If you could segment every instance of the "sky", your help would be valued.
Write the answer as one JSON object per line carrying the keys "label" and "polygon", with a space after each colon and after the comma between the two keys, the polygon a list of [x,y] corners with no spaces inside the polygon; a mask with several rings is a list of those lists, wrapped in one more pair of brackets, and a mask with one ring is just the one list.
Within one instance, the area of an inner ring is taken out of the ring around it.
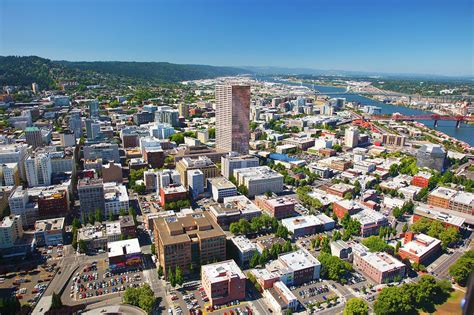
{"label": "sky", "polygon": [[469,0],[261,0],[82,0],[0,0],[0,55],[35,55],[56,60],[87,61],[165,61],[174,63],[237,66],[268,66],[395,73],[440,74],[453,76],[474,75],[474,16],[473,1]]}

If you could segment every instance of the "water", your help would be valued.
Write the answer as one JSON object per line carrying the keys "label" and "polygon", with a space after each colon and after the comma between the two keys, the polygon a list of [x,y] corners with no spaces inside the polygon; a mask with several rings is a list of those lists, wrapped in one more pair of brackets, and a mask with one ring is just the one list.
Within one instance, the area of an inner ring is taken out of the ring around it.
{"label": "water", "polygon": [[[379,106],[382,110],[382,114],[388,114],[399,113],[405,115],[428,115],[433,113],[421,110],[407,107],[388,104],[353,93],[342,93],[333,97],[344,98],[350,102],[357,102],[363,105]],[[456,128],[456,121],[438,121],[438,127],[433,127],[434,121],[430,121],[420,120],[420,122],[426,125],[426,126],[442,132],[461,141],[465,142],[474,147],[474,125],[462,124],[460,128]],[[347,89],[330,86],[324,86],[314,85],[314,89],[318,91],[322,94],[327,93],[343,92]],[[299,85],[301,84],[291,82],[274,80],[270,78],[258,78],[265,80],[294,85]],[[302,85],[307,87],[312,88],[313,84],[307,84],[303,83]]]}

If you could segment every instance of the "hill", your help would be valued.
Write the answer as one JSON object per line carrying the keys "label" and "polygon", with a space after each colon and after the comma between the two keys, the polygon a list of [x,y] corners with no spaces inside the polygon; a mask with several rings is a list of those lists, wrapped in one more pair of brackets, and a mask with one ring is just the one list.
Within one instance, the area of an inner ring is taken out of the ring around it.
{"label": "hill", "polygon": [[128,79],[143,81],[151,81],[155,83],[172,83],[187,80],[192,80],[251,73],[249,70],[229,67],[222,67],[202,65],[186,65],[161,62],[104,62],[100,61],[94,62],[83,62],[55,61],[35,56],[0,56],[0,85],[14,85],[27,86],[34,82],[38,83],[41,87],[56,88],[58,82],[65,80],[75,80],[82,84],[108,84],[105,80]]}

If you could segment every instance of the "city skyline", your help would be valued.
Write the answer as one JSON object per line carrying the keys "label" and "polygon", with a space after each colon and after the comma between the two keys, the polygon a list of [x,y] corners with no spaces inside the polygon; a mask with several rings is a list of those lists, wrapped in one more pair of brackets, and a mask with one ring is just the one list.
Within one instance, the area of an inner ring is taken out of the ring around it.
{"label": "city skyline", "polygon": [[[283,67],[389,73],[424,74],[437,74],[453,76],[473,76],[472,28],[472,2],[463,0],[448,1],[391,1],[382,3],[373,1],[360,1],[356,4],[344,0],[329,2],[296,1],[258,2],[239,1],[227,3],[206,0],[194,2],[140,1],[136,4],[128,1],[115,5],[109,1],[102,1],[91,6],[80,2],[70,1],[66,7],[55,1],[16,1],[2,0],[0,55],[36,55],[57,60],[76,60],[163,61],[184,64],[203,64],[229,66]],[[18,16],[22,16],[22,28],[11,27]]]}

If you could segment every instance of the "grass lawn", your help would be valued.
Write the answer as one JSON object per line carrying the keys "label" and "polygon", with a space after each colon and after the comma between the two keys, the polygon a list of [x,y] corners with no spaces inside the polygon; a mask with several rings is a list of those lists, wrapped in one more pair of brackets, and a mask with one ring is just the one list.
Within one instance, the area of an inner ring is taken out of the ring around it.
{"label": "grass lawn", "polygon": [[[460,303],[462,299],[464,296],[464,292],[458,290],[454,290],[451,294],[451,295],[445,303],[436,307],[436,311],[432,314],[441,315],[453,315],[462,314],[461,308],[460,307]],[[429,313],[422,313],[420,314],[426,315]]]}

